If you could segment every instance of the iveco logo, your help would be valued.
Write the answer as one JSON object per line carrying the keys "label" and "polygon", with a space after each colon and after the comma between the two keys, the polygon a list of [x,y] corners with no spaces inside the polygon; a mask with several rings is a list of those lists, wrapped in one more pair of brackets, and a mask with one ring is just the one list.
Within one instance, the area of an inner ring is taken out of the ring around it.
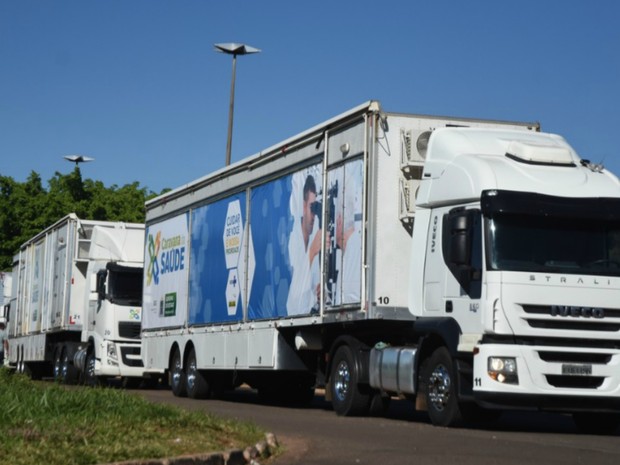
{"label": "iveco logo", "polygon": [[570,317],[600,318],[604,318],[604,310],[601,308],[584,307],[552,305],[551,308],[551,316]]}

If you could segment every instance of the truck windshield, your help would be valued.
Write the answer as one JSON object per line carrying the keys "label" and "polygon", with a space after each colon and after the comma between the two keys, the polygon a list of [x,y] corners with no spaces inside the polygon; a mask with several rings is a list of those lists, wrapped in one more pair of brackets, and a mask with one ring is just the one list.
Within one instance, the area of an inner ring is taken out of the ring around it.
{"label": "truck windshield", "polygon": [[126,305],[137,306],[141,305],[142,297],[142,268],[117,267],[108,270],[108,275],[107,298],[113,303],[120,305]]}
{"label": "truck windshield", "polygon": [[580,220],[564,218],[559,219],[547,216],[516,214],[499,214],[487,220],[487,259],[490,270],[521,271],[610,276],[620,276],[620,223],[614,221],[596,220]]}

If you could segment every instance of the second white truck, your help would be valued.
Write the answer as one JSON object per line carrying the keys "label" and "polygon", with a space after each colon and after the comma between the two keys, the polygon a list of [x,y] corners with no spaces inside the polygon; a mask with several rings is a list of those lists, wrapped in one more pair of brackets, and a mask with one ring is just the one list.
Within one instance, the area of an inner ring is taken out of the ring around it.
{"label": "second white truck", "polygon": [[12,298],[9,311],[9,361],[18,371],[28,373],[35,377],[51,376],[64,383],[84,382],[93,385],[109,378],[120,378],[133,383],[144,377],[145,372],[141,356],[140,328],[142,315],[142,281],[144,225],[128,223],[81,220],[74,214],[70,214],[23,244],[14,260]]}
{"label": "second white truck", "polygon": [[147,202],[144,293],[143,354],[146,368],[168,370],[174,394],[200,397],[246,382],[268,398],[303,400],[312,397],[314,385],[324,384],[335,411],[342,416],[381,412],[393,395],[411,398],[438,425],[453,425],[465,420],[490,418],[496,410],[523,408],[569,412],[582,429],[601,431],[617,428],[620,408],[620,188],[619,179],[601,167],[580,158],[561,136],[539,133],[539,125],[386,113],[377,102],[369,102],[244,160]]}

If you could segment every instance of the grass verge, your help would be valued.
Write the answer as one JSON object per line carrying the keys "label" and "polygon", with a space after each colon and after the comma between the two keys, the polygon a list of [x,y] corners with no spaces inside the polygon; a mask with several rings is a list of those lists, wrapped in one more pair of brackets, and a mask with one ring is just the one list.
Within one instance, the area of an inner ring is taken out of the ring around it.
{"label": "grass verge", "polygon": [[204,413],[190,412],[170,406],[152,404],[141,398],[123,391],[108,388],[80,389],[66,389],[61,386],[35,383],[23,376],[11,374],[7,369],[0,369],[0,464],[25,465],[35,464],[60,465],[87,465],[134,459],[157,458],[225,450],[255,444],[265,433],[253,424],[228,420]]}

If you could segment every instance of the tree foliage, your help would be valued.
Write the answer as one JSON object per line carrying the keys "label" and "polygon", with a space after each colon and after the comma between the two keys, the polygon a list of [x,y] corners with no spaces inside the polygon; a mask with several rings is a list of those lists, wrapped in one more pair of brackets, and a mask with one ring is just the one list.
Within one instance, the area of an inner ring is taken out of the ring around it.
{"label": "tree foliage", "polygon": [[89,179],[83,180],[78,166],[77,167],[69,174],[64,175],[58,172],[49,180],[47,190],[43,185],[40,175],[33,171],[24,183],[20,183],[10,177],[0,175],[0,270],[10,270],[13,257],[23,243],[44,229],[70,213],[75,213],[80,219],[144,223],[145,215],[144,205],[145,201],[158,195],[135,182],[121,187],[115,185],[106,188],[102,182]]}

